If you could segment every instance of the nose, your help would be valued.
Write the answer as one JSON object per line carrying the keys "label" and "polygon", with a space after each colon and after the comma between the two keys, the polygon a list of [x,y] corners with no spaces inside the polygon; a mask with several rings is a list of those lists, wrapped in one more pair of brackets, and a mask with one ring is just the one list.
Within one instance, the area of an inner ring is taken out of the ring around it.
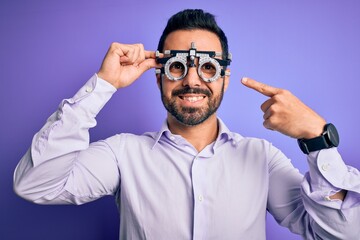
{"label": "nose", "polygon": [[195,67],[189,67],[188,70],[187,74],[184,78],[182,82],[182,83],[184,87],[187,86],[191,88],[195,88],[201,86],[202,82],[202,81],[199,75],[198,76],[197,68]]}

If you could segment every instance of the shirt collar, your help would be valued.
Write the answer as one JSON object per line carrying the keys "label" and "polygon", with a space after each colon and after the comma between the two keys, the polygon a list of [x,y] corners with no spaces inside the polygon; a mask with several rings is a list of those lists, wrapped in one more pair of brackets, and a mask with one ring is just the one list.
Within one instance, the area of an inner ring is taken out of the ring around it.
{"label": "shirt collar", "polygon": [[171,133],[169,129],[167,124],[167,120],[165,120],[162,125],[160,129],[157,134],[156,134],[154,139],[154,143],[152,147],[153,149],[156,146],[160,139],[163,135],[166,132]]}
{"label": "shirt collar", "polygon": [[[220,142],[233,141],[233,143],[237,143],[239,141],[243,138],[241,135],[231,132],[225,124],[220,118],[216,118],[218,119],[219,129],[219,133],[217,138],[215,141],[214,148],[220,144]],[[152,147],[153,148],[155,147],[162,137],[162,136],[166,134],[168,136],[172,135],[168,127],[167,120],[165,120],[162,125],[160,129],[155,136],[154,141],[154,143]]]}

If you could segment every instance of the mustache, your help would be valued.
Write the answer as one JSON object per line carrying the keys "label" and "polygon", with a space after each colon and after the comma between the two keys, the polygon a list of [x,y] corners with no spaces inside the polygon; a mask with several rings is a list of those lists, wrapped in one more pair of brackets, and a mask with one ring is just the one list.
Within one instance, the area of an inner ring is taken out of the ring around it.
{"label": "mustache", "polygon": [[212,95],[210,91],[208,89],[194,88],[187,87],[185,88],[174,90],[172,92],[172,96],[176,96],[186,94],[203,94],[209,97]]}

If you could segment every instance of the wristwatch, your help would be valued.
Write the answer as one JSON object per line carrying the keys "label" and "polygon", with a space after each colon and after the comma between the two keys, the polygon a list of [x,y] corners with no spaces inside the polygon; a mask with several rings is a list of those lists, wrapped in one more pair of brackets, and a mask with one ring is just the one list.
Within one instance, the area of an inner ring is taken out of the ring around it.
{"label": "wristwatch", "polygon": [[339,136],[337,130],[333,124],[329,123],[325,125],[324,130],[321,136],[310,139],[299,139],[297,140],[300,148],[303,152],[303,153],[308,154],[311,152],[316,151],[323,149],[327,149],[333,147],[337,147],[339,144]]}

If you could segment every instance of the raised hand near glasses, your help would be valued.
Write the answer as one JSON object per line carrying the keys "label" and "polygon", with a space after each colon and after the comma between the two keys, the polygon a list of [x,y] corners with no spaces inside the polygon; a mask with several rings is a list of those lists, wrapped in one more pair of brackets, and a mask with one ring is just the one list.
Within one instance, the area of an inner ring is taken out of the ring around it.
{"label": "raised hand near glasses", "polygon": [[146,71],[150,69],[155,67],[159,67],[155,60],[155,52],[149,51],[144,50],[144,46],[141,44],[130,44],[112,43],[103,61],[100,69],[98,73],[97,73],[99,77],[107,81],[117,88],[117,89],[125,87],[133,83],[137,79]]}

